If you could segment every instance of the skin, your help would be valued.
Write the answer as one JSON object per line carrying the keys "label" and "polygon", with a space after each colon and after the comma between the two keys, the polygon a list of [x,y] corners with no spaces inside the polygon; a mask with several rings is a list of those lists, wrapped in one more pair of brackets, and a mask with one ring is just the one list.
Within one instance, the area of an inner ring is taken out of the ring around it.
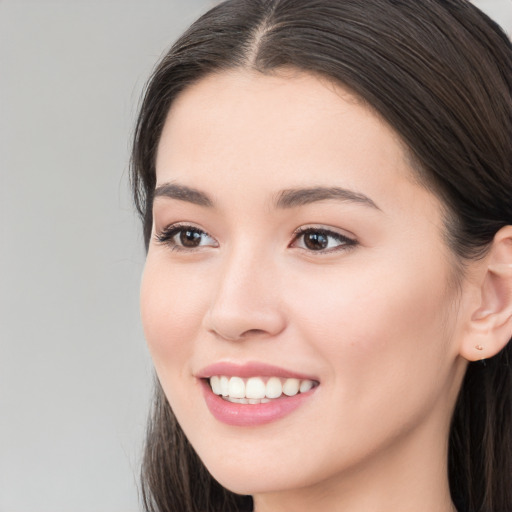
{"label": "skin", "polygon": [[[438,199],[418,183],[401,142],[390,127],[347,91],[309,74],[288,71],[269,76],[241,70],[210,76],[185,90],[172,105],[163,131],[157,154],[157,187],[172,183],[196,189],[207,195],[212,205],[198,205],[188,200],[161,196],[155,197],[153,234],[141,287],[142,319],[147,340],[162,387],[185,433],[212,475],[230,491],[254,495],[256,511],[416,512],[453,511],[447,482],[446,457],[449,422],[467,362],[458,353],[466,331],[466,308],[475,304],[464,297],[465,282],[455,286],[456,264],[444,240],[442,208]],[[217,421],[207,409],[196,374],[205,366],[221,361],[240,363],[259,361],[314,376],[321,383],[308,401],[292,413],[275,422],[255,427],[230,426]],[[375,203],[330,199],[280,209],[274,204],[281,191],[306,187],[338,187],[362,194]],[[170,241],[163,243],[155,237],[175,222],[190,225],[203,232],[200,247],[185,250]],[[348,245],[330,237],[331,250],[312,251],[295,232],[300,227],[324,228],[357,241]]]}

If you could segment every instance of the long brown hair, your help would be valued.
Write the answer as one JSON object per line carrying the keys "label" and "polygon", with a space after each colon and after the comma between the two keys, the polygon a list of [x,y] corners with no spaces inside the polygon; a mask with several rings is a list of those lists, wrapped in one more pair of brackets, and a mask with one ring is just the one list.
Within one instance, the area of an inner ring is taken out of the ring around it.
{"label": "long brown hair", "polygon": [[[250,68],[265,74],[286,66],[312,72],[346,86],[376,110],[404,140],[421,182],[441,198],[447,210],[446,227],[448,244],[462,263],[483,254],[501,227],[512,224],[512,47],[502,30],[467,0],[227,0],[203,15],[174,45],[158,65],[147,86],[136,128],[132,158],[132,179],[135,202],[142,219],[147,247],[151,234],[156,150],[169,107],[180,92],[210,73],[232,68]],[[452,496],[457,505],[471,512],[512,512],[512,342],[501,353],[484,363],[470,363],[453,415],[449,447],[449,474]],[[176,420],[157,381],[142,470],[143,498],[147,512],[220,512],[252,510],[251,497],[230,494],[211,477],[191,447]]]}

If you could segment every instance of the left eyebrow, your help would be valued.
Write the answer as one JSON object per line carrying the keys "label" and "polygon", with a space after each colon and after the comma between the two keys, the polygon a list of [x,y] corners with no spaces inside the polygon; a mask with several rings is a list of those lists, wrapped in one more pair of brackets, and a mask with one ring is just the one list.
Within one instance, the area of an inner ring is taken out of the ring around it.
{"label": "left eyebrow", "polygon": [[287,189],[280,192],[277,197],[275,203],[276,208],[292,208],[320,201],[330,200],[334,200],[357,203],[382,211],[373,200],[363,194],[346,189],[337,187],[314,187],[310,188]]}

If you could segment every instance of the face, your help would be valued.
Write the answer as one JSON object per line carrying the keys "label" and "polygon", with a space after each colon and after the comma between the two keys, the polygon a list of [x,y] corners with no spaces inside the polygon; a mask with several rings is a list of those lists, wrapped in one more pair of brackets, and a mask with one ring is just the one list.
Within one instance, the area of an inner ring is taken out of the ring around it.
{"label": "face", "polygon": [[246,494],[270,493],[340,482],[357,469],[421,459],[422,451],[445,450],[450,414],[459,384],[456,369],[458,332],[452,258],[444,242],[441,206],[437,198],[418,184],[398,137],[382,120],[344,89],[307,74],[289,72],[268,76],[238,70],[208,77],[181,93],[169,112],[158,149],[153,231],[141,288],[142,318],[146,337],[162,387],[186,435],[209,470],[227,489]]}

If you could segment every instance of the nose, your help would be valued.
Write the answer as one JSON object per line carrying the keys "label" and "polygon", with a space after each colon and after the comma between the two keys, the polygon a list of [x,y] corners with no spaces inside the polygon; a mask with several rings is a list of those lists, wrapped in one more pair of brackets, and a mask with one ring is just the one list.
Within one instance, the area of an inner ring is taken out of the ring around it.
{"label": "nose", "polygon": [[219,275],[217,286],[208,310],[204,318],[204,326],[206,330],[225,340],[236,341],[256,337],[266,338],[276,336],[285,328],[286,322],[283,309],[280,303],[280,285],[275,266],[270,259],[266,261],[252,252],[250,255],[241,251],[225,261]]}

